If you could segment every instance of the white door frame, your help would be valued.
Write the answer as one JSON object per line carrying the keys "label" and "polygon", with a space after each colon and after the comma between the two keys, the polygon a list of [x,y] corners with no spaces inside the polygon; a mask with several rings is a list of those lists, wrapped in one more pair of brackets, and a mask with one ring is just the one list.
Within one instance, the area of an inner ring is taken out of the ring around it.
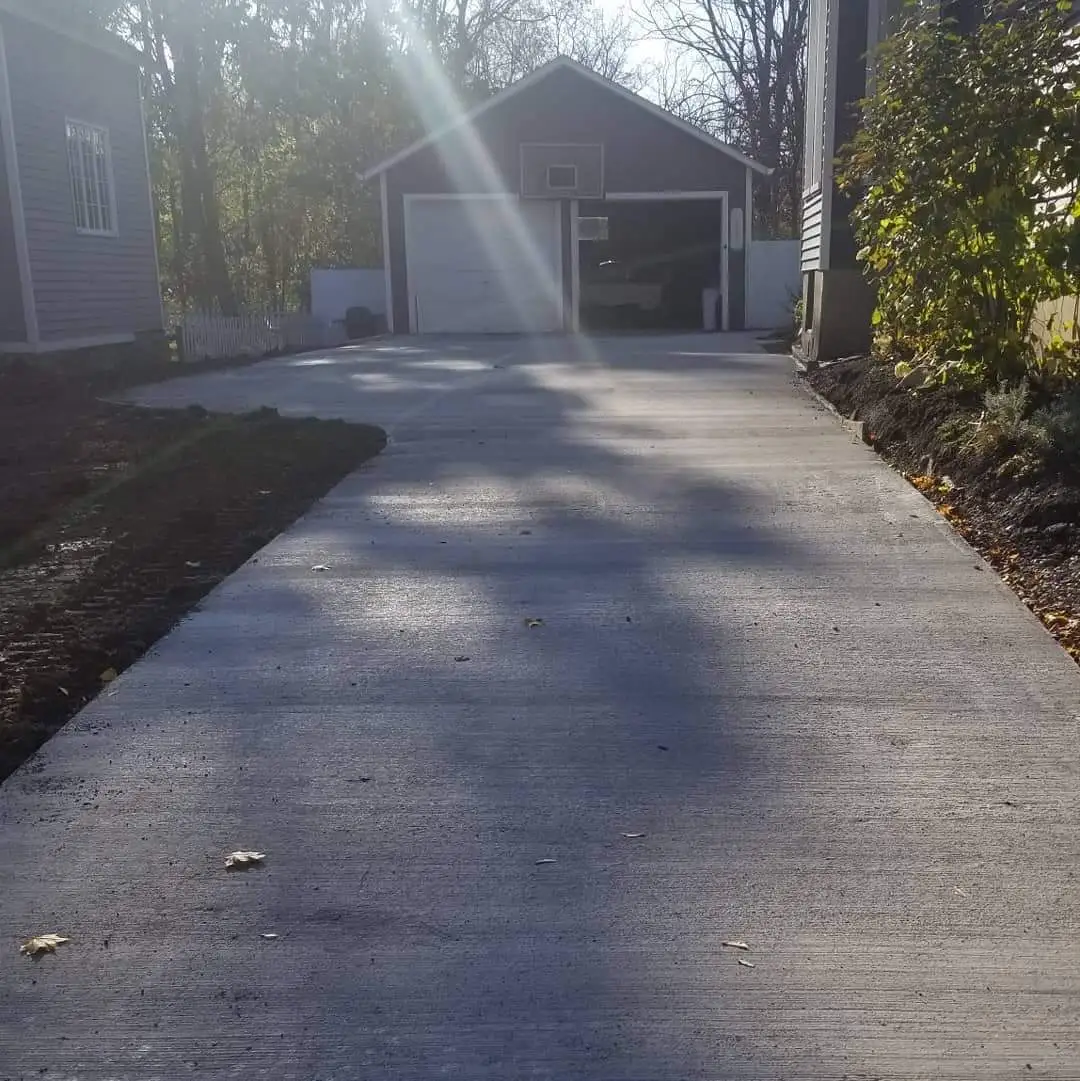
{"label": "white door frame", "polygon": [[[523,200],[514,192],[494,191],[485,193],[405,193],[403,197],[403,245],[409,314],[408,325],[410,334],[420,334],[414,283],[408,267],[408,244],[411,206],[417,202],[461,202],[481,200],[512,200],[518,203],[533,202],[557,202],[553,200]],[[555,215],[555,242],[558,255],[558,287],[561,309],[565,308],[564,284],[563,280],[562,215],[561,211]],[[560,325],[565,325],[565,310],[561,310]]]}
{"label": "white door frame", "polygon": [[580,333],[581,328],[580,317],[580,300],[581,292],[580,269],[580,201],[576,199],[570,201],[570,236],[571,290],[570,331],[575,334]]}
{"label": "white door frame", "polygon": [[[721,201],[723,206],[721,232],[721,267],[722,331],[730,330],[729,270],[729,192],[719,191],[612,192],[606,192],[603,202],[664,202],[687,201]],[[572,232],[572,258],[574,267],[579,268],[579,238],[575,227]],[[574,296],[574,326],[580,326],[579,293]]]}
{"label": "white door frame", "polygon": [[382,244],[383,248],[385,300],[387,329],[390,334],[395,334],[394,300],[393,289],[393,264],[391,252],[388,189],[387,175],[384,171],[380,176],[380,194],[382,221]]}

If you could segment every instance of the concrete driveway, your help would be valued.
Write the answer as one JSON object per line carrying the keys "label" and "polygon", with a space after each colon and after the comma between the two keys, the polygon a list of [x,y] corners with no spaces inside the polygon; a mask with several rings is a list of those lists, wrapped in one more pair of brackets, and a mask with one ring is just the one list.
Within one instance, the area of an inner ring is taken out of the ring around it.
{"label": "concrete driveway", "polygon": [[[142,401],[236,409],[260,406],[384,423],[392,446],[243,568],[0,790],[0,1078],[113,1081],[190,1078],[310,1081],[675,1081],[1080,1078],[1080,672],[1032,617],[918,495],[791,382],[789,360],[756,353],[750,339],[685,336],[601,340],[390,342],[150,387]],[[48,930],[73,941],[37,964],[17,954],[18,937]],[[238,847],[269,854],[261,871],[226,874],[222,857]]]}

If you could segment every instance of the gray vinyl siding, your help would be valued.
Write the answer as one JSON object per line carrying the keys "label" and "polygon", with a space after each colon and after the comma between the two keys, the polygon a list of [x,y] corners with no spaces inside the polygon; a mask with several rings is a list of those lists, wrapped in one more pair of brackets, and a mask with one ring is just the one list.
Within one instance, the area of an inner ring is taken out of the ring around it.
{"label": "gray vinyl siding", "polygon": [[822,269],[822,241],[824,206],[824,194],[820,188],[816,191],[803,196],[803,210],[801,232],[800,263],[803,272]]}
{"label": "gray vinyl siding", "polygon": [[[12,15],[0,15],[6,43],[16,142],[36,307],[42,342],[132,334],[163,328],[137,66]],[[76,230],[72,189],[67,156],[66,122],[69,118],[108,129],[115,185],[118,236],[81,236]]]}
{"label": "gray vinyl siding", "polygon": [[828,226],[832,168],[827,153],[833,117],[829,115],[828,85],[832,66],[830,24],[832,6],[829,0],[810,0],[810,35],[807,71],[804,173],[807,189],[803,194],[802,207],[800,263],[803,272],[823,269],[823,235]]}
{"label": "gray vinyl siding", "polygon": [[23,304],[20,273],[17,258],[13,215],[11,203],[4,144],[0,132],[0,343],[17,344],[25,342],[27,334]]}

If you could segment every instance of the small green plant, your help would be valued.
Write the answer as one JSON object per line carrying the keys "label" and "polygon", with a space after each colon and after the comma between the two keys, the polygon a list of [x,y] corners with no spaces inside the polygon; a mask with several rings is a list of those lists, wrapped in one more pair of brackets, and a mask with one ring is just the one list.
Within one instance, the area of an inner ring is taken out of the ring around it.
{"label": "small green plant", "polygon": [[977,419],[963,418],[948,422],[938,431],[943,441],[954,446],[961,457],[989,464],[998,463],[998,475],[1025,475],[1037,470],[1046,457],[1047,443],[1044,431],[1030,419],[1030,389],[1024,381],[987,392],[984,399],[985,408]]}
{"label": "small green plant", "polygon": [[1052,467],[1074,467],[1080,464],[1080,389],[1075,388],[1054,398],[1048,404],[1032,410],[1030,386],[1024,381],[986,392],[983,411],[976,419],[961,417],[945,422],[938,431],[939,438],[964,458],[989,464],[997,463],[998,475],[1024,476]]}
{"label": "small green plant", "polygon": [[1047,405],[1039,409],[1033,414],[1031,423],[1041,432],[1049,455],[1064,465],[1073,466],[1080,464],[1080,389],[1075,388],[1058,396]]}

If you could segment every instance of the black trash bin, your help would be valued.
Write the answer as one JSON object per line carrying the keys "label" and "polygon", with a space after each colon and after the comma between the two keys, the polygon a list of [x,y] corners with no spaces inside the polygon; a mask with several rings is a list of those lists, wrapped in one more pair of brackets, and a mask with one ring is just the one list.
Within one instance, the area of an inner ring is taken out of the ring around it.
{"label": "black trash bin", "polygon": [[376,332],[376,320],[374,314],[366,307],[358,306],[349,308],[346,313],[345,322],[346,334],[350,340],[354,340],[372,337]]}

